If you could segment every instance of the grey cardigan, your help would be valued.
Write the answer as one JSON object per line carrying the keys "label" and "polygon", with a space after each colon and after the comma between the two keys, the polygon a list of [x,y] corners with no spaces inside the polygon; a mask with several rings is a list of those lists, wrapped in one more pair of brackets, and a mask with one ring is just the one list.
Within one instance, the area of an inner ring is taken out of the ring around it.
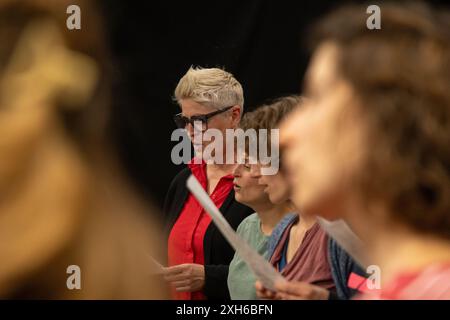
{"label": "grey cardigan", "polygon": [[[357,293],[357,291],[348,287],[347,284],[351,273],[354,273],[364,277],[368,277],[367,276],[362,267],[357,264],[331,237],[329,237],[328,244],[328,258],[330,265],[331,272],[333,280],[336,286],[336,293],[330,293],[330,299],[338,299],[347,300]],[[294,214],[289,214],[284,217],[274,229],[268,241],[268,259],[270,260],[282,236],[287,228],[299,215]]]}

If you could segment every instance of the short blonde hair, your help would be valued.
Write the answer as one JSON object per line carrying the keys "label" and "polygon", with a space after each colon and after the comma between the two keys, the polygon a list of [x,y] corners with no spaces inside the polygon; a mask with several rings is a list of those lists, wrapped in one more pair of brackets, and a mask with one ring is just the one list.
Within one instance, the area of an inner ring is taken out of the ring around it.
{"label": "short blonde hair", "polygon": [[181,78],[175,90],[175,99],[179,104],[181,99],[190,99],[196,102],[210,107],[215,109],[219,109],[230,106],[239,105],[243,113],[244,102],[243,89],[240,83],[236,80],[232,74],[221,69],[217,68],[210,68],[190,67],[186,74]]}

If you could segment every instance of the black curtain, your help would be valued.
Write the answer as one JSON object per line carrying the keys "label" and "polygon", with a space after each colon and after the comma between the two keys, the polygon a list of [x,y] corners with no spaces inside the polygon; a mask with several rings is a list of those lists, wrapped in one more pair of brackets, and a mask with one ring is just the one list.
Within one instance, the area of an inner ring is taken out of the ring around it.
{"label": "black curtain", "polygon": [[284,95],[299,93],[303,76],[309,57],[303,43],[307,36],[307,26],[343,1],[271,1],[267,0],[187,1],[141,1],[105,0],[100,3],[106,19],[110,45],[114,61],[114,84],[113,117],[121,154],[127,169],[145,195],[161,205],[170,181],[181,168],[172,164],[169,153],[175,142],[170,141],[171,132],[175,129],[171,116],[180,111],[172,99],[173,92],[179,79],[191,65],[205,67],[221,67],[233,73],[243,86],[245,98],[245,110],[251,110],[266,100]]}

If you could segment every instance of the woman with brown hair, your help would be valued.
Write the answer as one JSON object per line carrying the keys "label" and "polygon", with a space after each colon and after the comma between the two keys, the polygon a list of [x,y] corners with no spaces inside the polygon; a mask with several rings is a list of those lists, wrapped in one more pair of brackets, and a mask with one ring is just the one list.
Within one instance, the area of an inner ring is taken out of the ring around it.
{"label": "woman with brown hair", "polygon": [[[307,89],[310,102],[283,126],[282,142],[286,148],[285,159],[294,188],[294,197],[301,209],[331,219],[338,217],[344,218],[365,243],[369,257],[381,272],[381,289],[378,293],[361,297],[380,299],[450,299],[450,92],[450,21],[448,12],[435,10],[423,3],[401,4],[381,4],[382,18],[382,30],[367,30],[363,7],[349,7],[332,14],[319,26],[319,39],[308,74]],[[296,295],[299,289],[294,283],[278,284],[277,291],[287,295]]]}
{"label": "woman with brown hair", "polygon": [[[242,221],[236,232],[245,240],[262,256],[266,256],[268,252],[268,244],[272,232],[283,217],[293,210],[292,205],[287,199],[277,202],[272,202],[270,196],[266,193],[267,185],[259,184],[260,175],[255,175],[257,168],[251,168],[256,165],[251,163],[248,158],[250,153],[248,144],[245,163],[237,165],[234,171],[234,181],[235,197],[237,201],[252,208],[254,212]],[[239,126],[245,132],[256,130],[256,141],[261,146],[263,137],[258,136],[262,130],[267,130],[267,148],[271,147],[272,130],[278,130],[279,123],[293,111],[301,102],[301,96],[288,96],[277,99],[272,103],[258,107],[257,109],[244,115]],[[228,276],[228,287],[232,299],[247,300],[256,299],[255,282],[255,277],[243,259],[236,252],[230,264],[230,268]],[[289,189],[287,184],[280,185],[281,191]],[[278,143],[274,144],[278,148]]]}
{"label": "woman with brown hair", "polygon": [[[337,242],[326,233],[314,215],[299,211],[292,198],[292,191],[285,168],[281,166],[279,171],[273,175],[262,175],[262,168],[254,170],[253,178],[256,178],[274,206],[284,205],[291,208],[291,214],[287,215],[271,230],[271,234],[266,244],[265,255],[272,265],[288,280],[302,288],[296,297],[281,294],[277,294],[265,289],[260,281],[252,284],[252,289],[256,288],[256,296],[265,299],[307,299],[311,300],[348,299],[357,293],[348,286],[348,281],[352,276],[365,277],[365,273],[361,268]],[[286,120],[297,110],[301,109],[308,99],[290,96],[279,100],[271,106],[256,110],[248,122],[263,127],[275,122],[278,127],[280,122]],[[281,148],[279,157],[283,158],[284,152]],[[291,105],[295,101],[295,110]],[[243,237],[249,237],[246,233]]]}

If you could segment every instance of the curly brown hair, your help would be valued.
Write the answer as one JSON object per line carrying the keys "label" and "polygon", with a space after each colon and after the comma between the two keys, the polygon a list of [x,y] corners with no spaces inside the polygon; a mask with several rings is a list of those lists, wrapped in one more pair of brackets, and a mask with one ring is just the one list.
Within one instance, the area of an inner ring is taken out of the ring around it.
{"label": "curly brown hair", "polygon": [[327,17],[315,27],[315,45],[331,42],[339,47],[339,54],[336,62],[338,74],[353,87],[359,102],[358,108],[366,119],[369,130],[370,151],[367,155],[364,172],[359,172],[359,189],[367,203],[378,198],[386,204],[390,217],[420,232],[437,235],[449,239],[450,235],[450,16],[448,11],[434,9],[422,2],[408,3],[381,3],[381,30],[367,30],[365,6],[345,7]]}

